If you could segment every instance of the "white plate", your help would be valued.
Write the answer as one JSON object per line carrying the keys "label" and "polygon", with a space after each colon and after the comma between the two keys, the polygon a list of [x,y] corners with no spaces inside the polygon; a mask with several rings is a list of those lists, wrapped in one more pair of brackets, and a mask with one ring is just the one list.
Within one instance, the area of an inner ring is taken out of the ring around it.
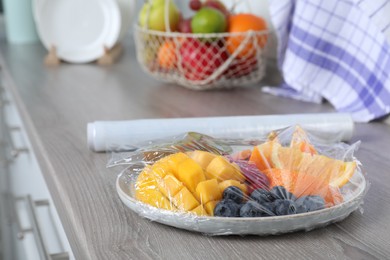
{"label": "white plate", "polygon": [[118,40],[121,29],[121,14],[117,2],[112,0],[35,0],[34,5],[34,11],[38,32],[45,47],[49,50],[52,46],[56,47],[58,57],[66,61],[74,63],[82,63],[94,61],[104,54],[104,47],[112,48]]}
{"label": "white plate", "polygon": [[366,180],[361,172],[357,171],[351,179],[341,190],[344,197],[344,202],[336,206],[317,211],[307,213],[292,215],[271,217],[249,218],[198,217],[190,215],[166,210],[162,210],[137,201],[134,197],[134,193],[135,175],[130,176],[125,174],[118,176],[116,186],[118,194],[123,203],[132,210],[141,216],[156,222],[183,229],[193,231],[214,235],[272,235],[304,230],[308,231],[320,227],[343,220],[360,206],[367,188]]}

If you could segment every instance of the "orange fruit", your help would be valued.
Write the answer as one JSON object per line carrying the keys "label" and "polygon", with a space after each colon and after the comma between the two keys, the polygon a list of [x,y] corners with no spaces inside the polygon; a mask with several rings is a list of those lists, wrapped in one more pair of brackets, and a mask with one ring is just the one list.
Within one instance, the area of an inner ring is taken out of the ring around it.
{"label": "orange fruit", "polygon": [[299,165],[303,154],[299,149],[279,146],[275,146],[273,150],[272,151],[271,160],[271,164],[274,168],[287,169],[293,171],[298,171],[299,169]]}
{"label": "orange fruit", "polygon": [[266,170],[267,169],[274,168],[271,160],[272,154],[274,149],[278,149],[275,147],[280,147],[281,145],[276,141],[270,141],[254,147],[251,155],[249,159],[249,161],[254,162],[257,167],[260,171]]}
{"label": "orange fruit", "polygon": [[282,169],[271,168],[263,171],[263,172],[267,177],[269,181],[269,188],[271,189],[276,186],[283,186],[287,191],[292,192],[294,188],[297,177],[297,173],[288,170]]}
{"label": "orange fruit", "polygon": [[167,69],[171,69],[176,67],[177,61],[176,49],[176,45],[173,41],[169,40],[168,40],[164,42],[164,43],[159,49],[157,57],[158,63],[162,68]]}
{"label": "orange fruit", "polygon": [[317,152],[313,145],[311,144],[306,132],[299,126],[296,126],[295,130],[292,136],[291,142],[290,143],[290,147],[295,147],[299,149],[303,152],[307,152],[313,154],[317,154]]}
{"label": "orange fruit", "polygon": [[299,148],[293,147],[285,147],[274,145],[270,156],[266,157],[267,161],[256,164],[259,168],[258,164],[264,169],[263,165],[268,165],[268,168],[275,168],[284,169],[296,172],[300,174],[305,173],[303,174],[314,176],[326,181],[329,184],[335,187],[341,187],[347,183],[354,173],[357,167],[356,162],[345,162],[341,160],[337,160],[323,155],[314,154],[306,152],[302,152]]}
{"label": "orange fruit", "polygon": [[343,199],[342,194],[341,194],[339,189],[330,185],[329,185],[325,196],[324,199],[326,207],[330,207],[341,203],[343,202]]}
{"label": "orange fruit", "polygon": [[282,186],[288,191],[295,195],[293,196],[299,197],[313,195],[321,196],[324,199],[326,207],[334,206],[343,202],[343,197],[338,188],[333,186],[329,185],[327,181],[321,178],[303,173],[299,173],[283,169],[268,169],[263,172],[267,177],[270,183],[269,188],[271,189],[276,186]]}
{"label": "orange fruit", "polygon": [[[244,13],[240,14],[232,15],[229,18],[229,33],[239,33],[239,35],[232,35],[227,38],[227,42],[226,46],[229,53],[232,54],[240,47],[241,43],[245,41],[248,34],[244,34],[245,32],[252,31],[259,32],[267,30],[267,26],[266,21],[262,18],[258,16],[251,14]],[[256,45],[263,49],[267,41],[267,34],[262,34],[260,35],[254,36],[254,38],[249,39],[242,49],[237,55],[238,58],[248,58],[256,55]]]}

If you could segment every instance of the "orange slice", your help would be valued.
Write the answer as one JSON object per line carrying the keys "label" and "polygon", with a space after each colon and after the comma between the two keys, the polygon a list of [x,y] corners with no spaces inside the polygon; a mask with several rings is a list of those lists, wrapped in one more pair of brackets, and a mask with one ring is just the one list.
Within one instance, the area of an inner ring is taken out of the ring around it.
{"label": "orange slice", "polygon": [[339,174],[333,177],[330,182],[330,185],[334,187],[340,187],[344,186],[348,182],[355,172],[357,167],[357,166],[356,162],[345,162],[342,166],[340,170]]}
{"label": "orange slice", "polygon": [[278,149],[275,147],[281,147],[281,146],[276,139],[275,141],[269,141],[257,146],[255,146],[249,159],[249,161],[254,162],[257,167],[260,171],[263,171],[267,169],[276,168],[274,167],[273,167],[271,159],[273,152],[274,149]]}
{"label": "orange slice", "polygon": [[317,154],[317,152],[313,145],[311,144],[306,132],[299,126],[296,126],[295,130],[292,136],[292,138],[290,143],[290,147],[294,147],[300,150],[300,151],[309,153],[313,155],[313,154]]}
{"label": "orange slice", "polygon": [[357,167],[356,162],[345,162],[341,160],[337,160],[326,156],[304,152],[295,147],[291,147],[273,146],[270,162],[268,162],[269,167],[273,168],[284,169],[302,174],[315,176],[330,185],[337,187],[341,187],[347,183],[354,173]]}
{"label": "orange slice", "polygon": [[267,177],[269,181],[269,187],[270,189],[276,186],[282,186],[291,193],[294,189],[295,183],[297,178],[297,174],[294,172],[288,170],[282,169],[271,168],[271,169],[264,170],[263,172]]}
{"label": "orange slice", "polygon": [[327,181],[317,176],[308,175],[308,174],[293,172],[288,170],[280,169],[268,169],[263,172],[268,177],[270,184],[270,188],[277,186],[282,186],[297,197],[313,195],[317,195],[322,197],[324,199],[326,207],[333,206],[343,202],[343,197],[338,188],[330,185],[329,186]]}
{"label": "orange slice", "polygon": [[299,170],[299,165],[302,158],[303,154],[299,149],[279,146],[275,146],[273,150],[272,149],[271,162],[272,168],[287,169],[294,172]]}

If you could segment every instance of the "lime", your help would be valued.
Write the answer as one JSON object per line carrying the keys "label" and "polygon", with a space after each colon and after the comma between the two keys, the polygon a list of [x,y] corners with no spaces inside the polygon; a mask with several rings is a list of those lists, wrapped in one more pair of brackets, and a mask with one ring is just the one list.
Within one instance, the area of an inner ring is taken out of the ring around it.
{"label": "lime", "polygon": [[227,28],[227,23],[226,18],[222,12],[218,10],[213,8],[208,8],[207,7],[200,9],[193,17],[191,23],[192,32],[195,33],[218,33],[225,32]]}

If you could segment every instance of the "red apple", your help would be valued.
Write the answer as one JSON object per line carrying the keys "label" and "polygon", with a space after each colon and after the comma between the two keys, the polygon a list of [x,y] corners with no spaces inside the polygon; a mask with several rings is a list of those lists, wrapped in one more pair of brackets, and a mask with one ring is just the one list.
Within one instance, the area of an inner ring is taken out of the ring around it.
{"label": "red apple", "polygon": [[227,60],[228,54],[221,48],[211,43],[203,42],[196,39],[191,39],[184,41],[180,49],[181,58],[182,60],[181,64],[183,68],[185,77],[190,80],[196,81],[205,80],[211,75]]}
{"label": "red apple", "polygon": [[239,78],[248,75],[252,72],[257,69],[258,65],[257,57],[255,55],[254,57],[250,57],[246,59],[234,59],[224,74],[227,78]]}
{"label": "red apple", "polygon": [[180,21],[178,27],[178,31],[182,33],[192,33],[191,24],[192,17],[184,19],[182,19]]}
{"label": "red apple", "polygon": [[194,11],[196,11],[200,10],[202,6],[202,2],[199,0],[191,0],[189,4],[190,9]]}

